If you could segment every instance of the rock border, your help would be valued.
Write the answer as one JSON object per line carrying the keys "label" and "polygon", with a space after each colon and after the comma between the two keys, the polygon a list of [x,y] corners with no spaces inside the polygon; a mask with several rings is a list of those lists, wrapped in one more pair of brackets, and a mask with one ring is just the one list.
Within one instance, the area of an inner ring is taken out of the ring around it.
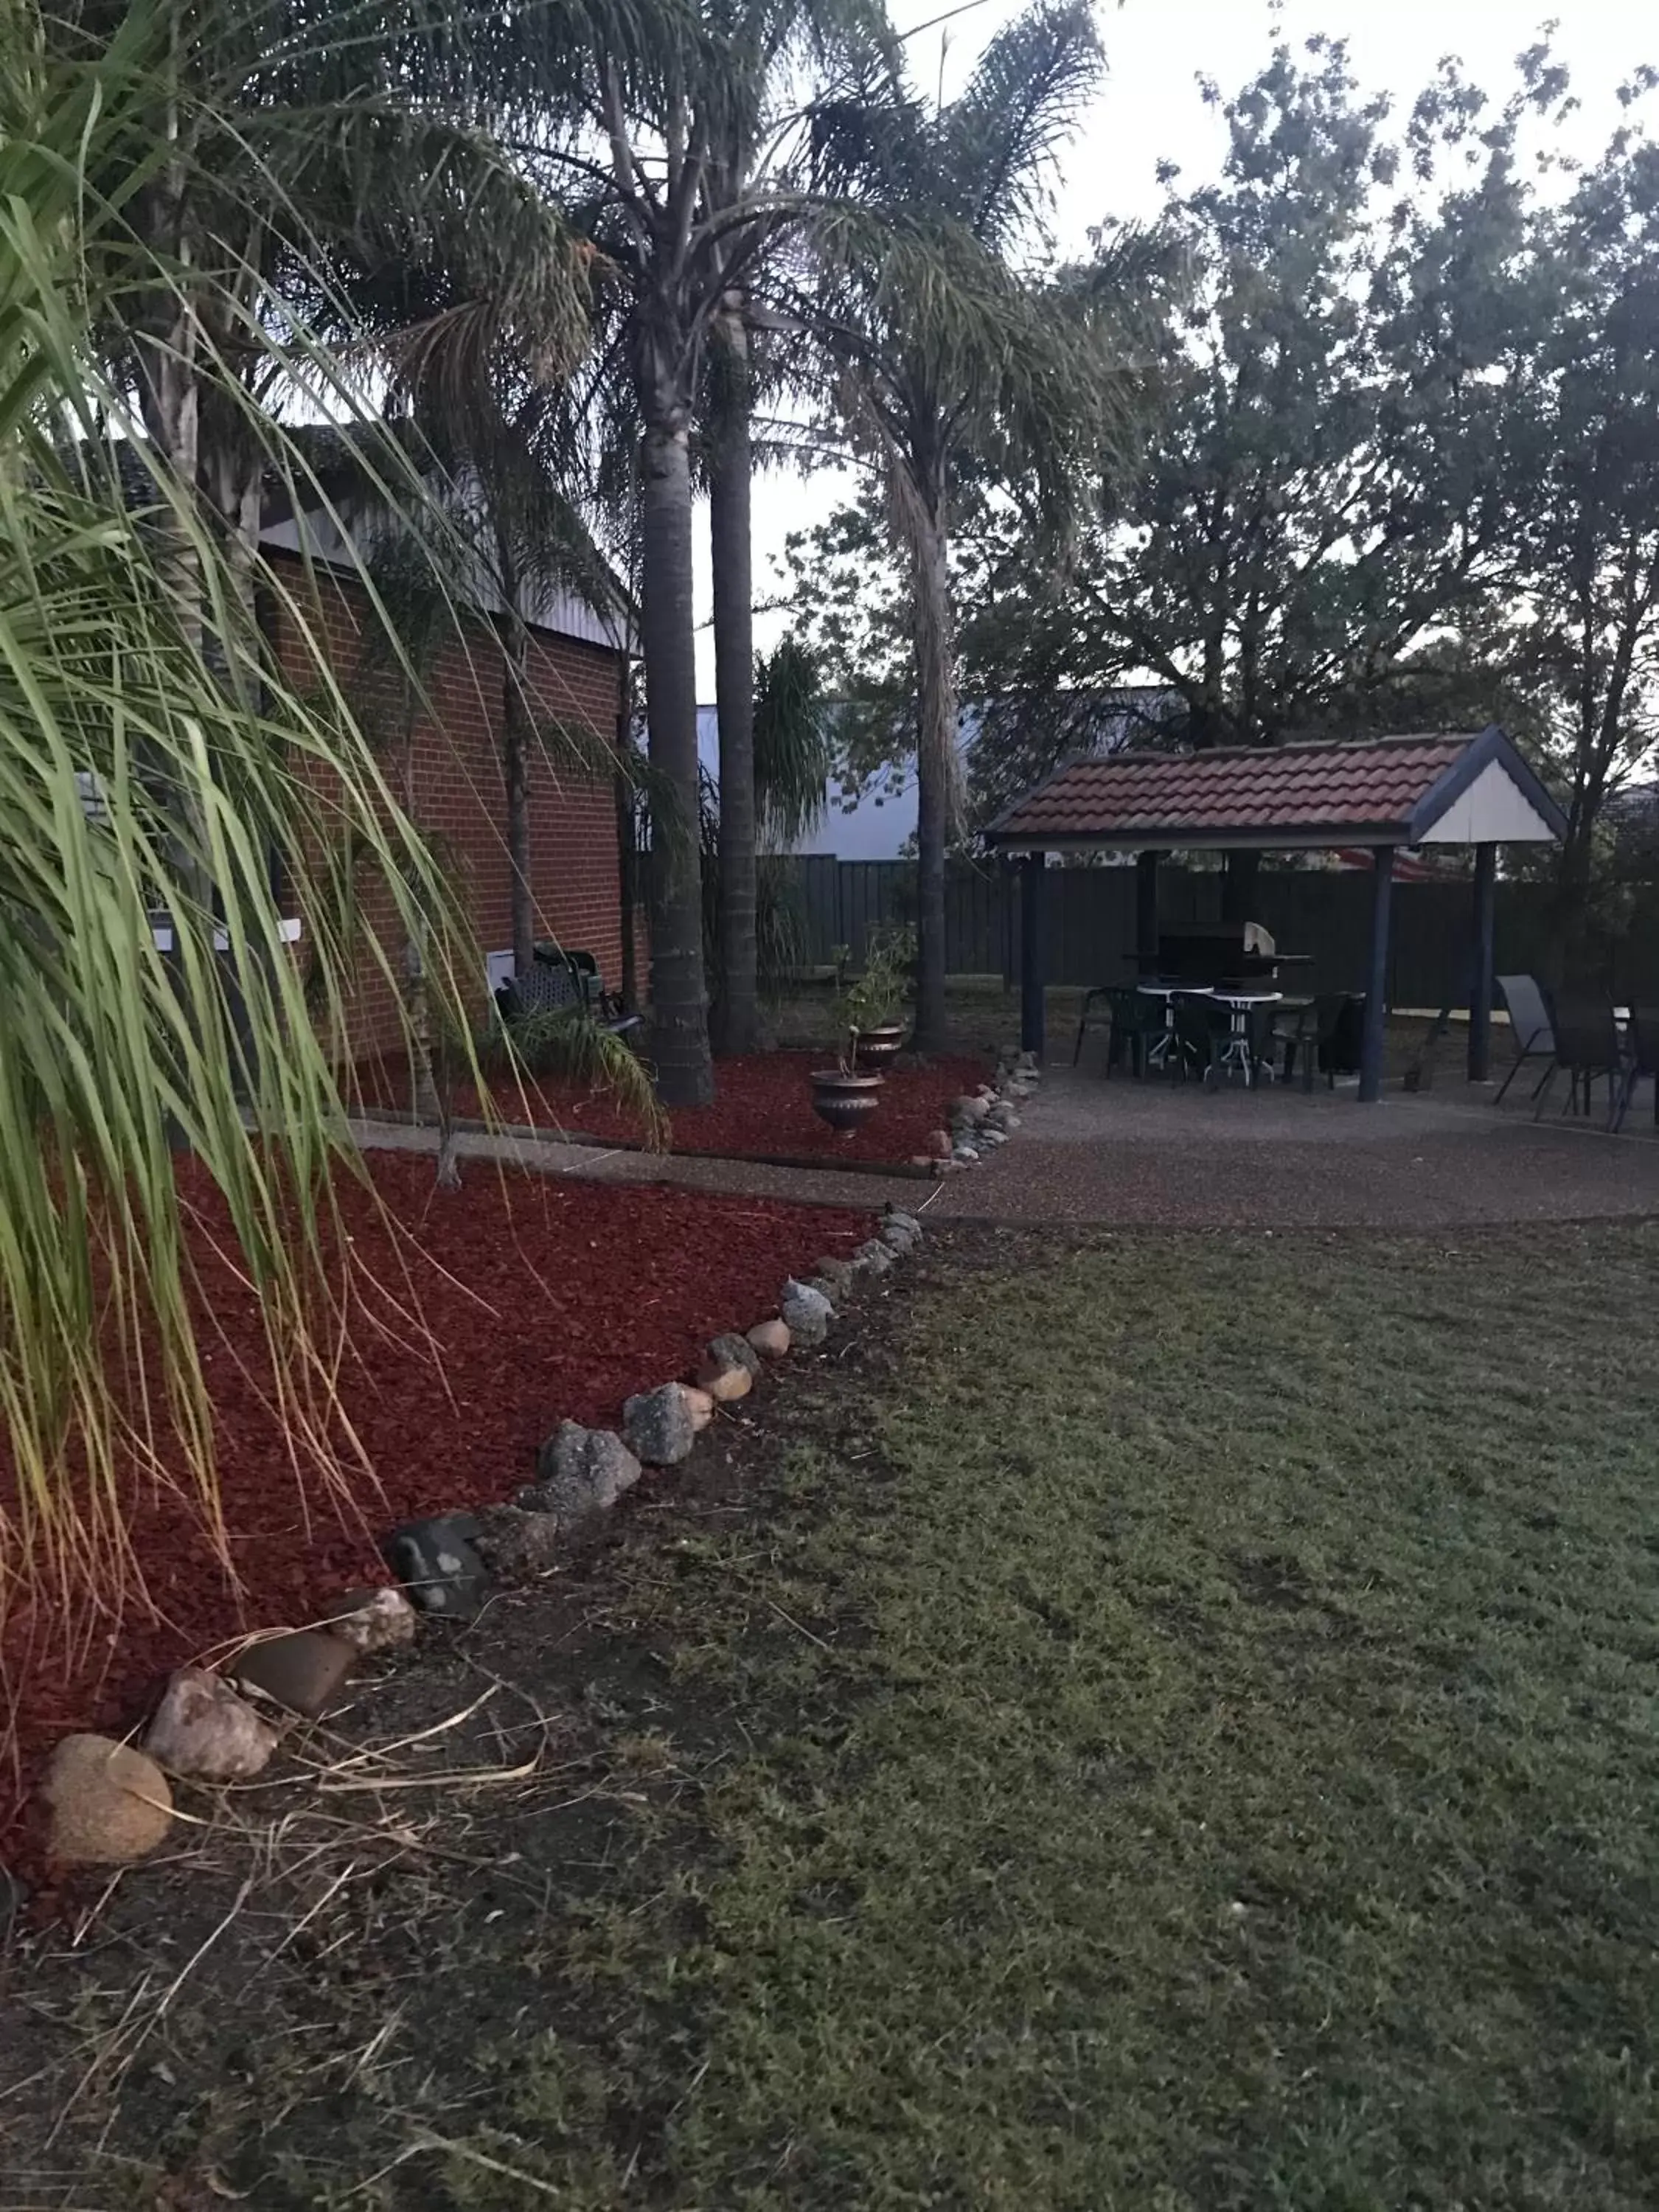
{"label": "rock border", "polygon": [[[379,1545],[395,1580],[332,1600],[313,1624],[252,1638],[221,1666],[186,1663],[170,1674],[156,1707],[134,1743],[79,1730],[59,1740],[35,1793],[46,1816],[47,1858],[60,1867],[124,1864],[154,1852],[173,1828],[172,1783],[243,1783],[263,1770],[291,1727],[325,1711],[363,1657],[412,1643],[422,1613],[464,1621],[476,1617],[494,1589],[495,1574],[536,1577],[558,1564],[561,1536],[586,1530],[608,1514],[646,1469],[682,1465],[719,1411],[745,1396],[796,1347],[822,1345],[866,1281],[883,1278],[923,1244],[921,1216],[889,1201],[874,1233],[848,1259],[820,1258],[811,1276],[784,1282],[775,1316],[714,1335],[692,1374],[635,1393],[626,1404],[621,1433],[562,1421],[540,1449],[537,1479],[498,1506],[432,1515],[387,1531]],[[1020,1128],[1019,1109],[1042,1079],[1034,1054],[1006,1049],[998,1054],[995,1080],[957,1098],[932,1152],[911,1162],[936,1179],[976,1165]]]}

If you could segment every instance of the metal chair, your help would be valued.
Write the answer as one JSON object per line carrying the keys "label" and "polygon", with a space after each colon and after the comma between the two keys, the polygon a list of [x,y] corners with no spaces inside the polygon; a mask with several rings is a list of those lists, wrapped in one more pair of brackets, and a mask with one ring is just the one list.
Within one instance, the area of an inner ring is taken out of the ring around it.
{"label": "metal chair", "polygon": [[1555,1033],[1548,1000],[1542,988],[1532,975],[1498,975],[1495,980],[1498,997],[1508,1016],[1516,1046],[1516,1056],[1493,1102],[1499,1105],[1522,1064],[1529,1058],[1543,1056],[1549,1062],[1533,1094],[1534,1101],[1548,1082],[1557,1066]]}
{"label": "metal chair", "polygon": [[1534,1121],[1541,1115],[1557,1073],[1565,1067],[1570,1075],[1570,1088],[1565,1112],[1577,1109],[1582,1092],[1583,1112],[1587,1117],[1592,1109],[1594,1084],[1598,1078],[1606,1079],[1608,1088],[1607,1127],[1613,1128],[1623,1066],[1617,1024],[1610,1002],[1564,1002],[1554,1008],[1553,1059],[1534,1095]]}
{"label": "metal chair", "polygon": [[1114,1067],[1121,1064],[1127,1046],[1133,1074],[1144,1076],[1147,1063],[1148,1040],[1163,1033],[1164,1026],[1162,1007],[1131,986],[1109,985],[1085,991],[1074,1047],[1073,1066],[1078,1066],[1095,1002],[1104,1001],[1109,1029],[1106,1073],[1109,1078]]}
{"label": "metal chair", "polygon": [[1621,1129],[1638,1083],[1644,1076],[1652,1079],[1654,1085],[1654,1123],[1659,1130],[1659,1007],[1633,1008],[1623,1042],[1624,1055],[1616,1116],[1613,1124],[1615,1132]]}

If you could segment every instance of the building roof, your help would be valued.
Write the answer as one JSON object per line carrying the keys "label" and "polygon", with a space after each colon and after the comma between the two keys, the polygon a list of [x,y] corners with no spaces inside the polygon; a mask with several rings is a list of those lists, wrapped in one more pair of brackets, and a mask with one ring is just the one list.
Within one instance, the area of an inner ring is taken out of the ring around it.
{"label": "building roof", "polygon": [[1069,761],[1008,808],[988,834],[1003,849],[1042,850],[1243,847],[1271,849],[1354,845],[1545,842],[1560,837],[1566,825],[1559,810],[1504,733],[1494,726],[1481,732],[1442,732],[1176,754],[1141,750]]}

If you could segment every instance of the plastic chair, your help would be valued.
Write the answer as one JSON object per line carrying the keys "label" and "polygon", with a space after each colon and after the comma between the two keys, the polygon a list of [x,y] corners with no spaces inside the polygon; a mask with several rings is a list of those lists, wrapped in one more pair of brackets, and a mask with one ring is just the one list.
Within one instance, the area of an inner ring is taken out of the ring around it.
{"label": "plastic chair", "polygon": [[1149,1039],[1163,1033],[1164,1024],[1162,1006],[1131,986],[1109,985],[1085,991],[1074,1048],[1073,1066],[1078,1066],[1095,1002],[1104,1001],[1109,1025],[1106,1075],[1121,1064],[1127,1046],[1133,1071],[1138,1078],[1146,1073]]}
{"label": "plastic chair", "polygon": [[1557,1063],[1554,1029],[1548,1001],[1541,986],[1532,975],[1499,975],[1495,979],[1498,995],[1509,1018],[1516,1045],[1516,1055],[1493,1103],[1500,1105],[1516,1073],[1527,1059],[1542,1056],[1549,1062],[1533,1094],[1534,1100],[1549,1081]]}

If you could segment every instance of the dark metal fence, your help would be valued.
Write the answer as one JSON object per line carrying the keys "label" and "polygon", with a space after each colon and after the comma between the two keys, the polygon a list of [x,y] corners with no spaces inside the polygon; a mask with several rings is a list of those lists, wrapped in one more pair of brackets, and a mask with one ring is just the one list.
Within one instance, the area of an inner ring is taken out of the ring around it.
{"label": "dark metal fence", "polygon": [[[1364,988],[1373,886],[1370,872],[1263,868],[1257,880],[1255,912],[1282,950],[1313,955],[1312,988],[1322,992]],[[871,928],[910,921],[915,914],[915,866],[904,861],[850,862],[812,855],[786,863],[803,964],[825,966],[842,945],[858,966]],[[1047,972],[1053,983],[1086,986],[1127,977],[1135,939],[1135,876],[1131,867],[1055,868],[1048,875]],[[1472,952],[1472,890],[1465,883],[1398,883],[1395,890],[1389,1000],[1395,1006],[1430,1008],[1465,1002]],[[951,974],[1000,974],[1012,984],[1019,969],[1018,889],[1012,871],[996,863],[955,862],[947,872],[946,961]],[[1548,973],[1551,965],[1546,885],[1500,882],[1497,913],[1497,972]],[[1659,1004],[1659,885],[1641,893],[1614,956],[1613,985],[1619,994],[1641,1004]],[[1159,872],[1160,910],[1164,927],[1200,926],[1219,920],[1220,873],[1167,866]]]}

